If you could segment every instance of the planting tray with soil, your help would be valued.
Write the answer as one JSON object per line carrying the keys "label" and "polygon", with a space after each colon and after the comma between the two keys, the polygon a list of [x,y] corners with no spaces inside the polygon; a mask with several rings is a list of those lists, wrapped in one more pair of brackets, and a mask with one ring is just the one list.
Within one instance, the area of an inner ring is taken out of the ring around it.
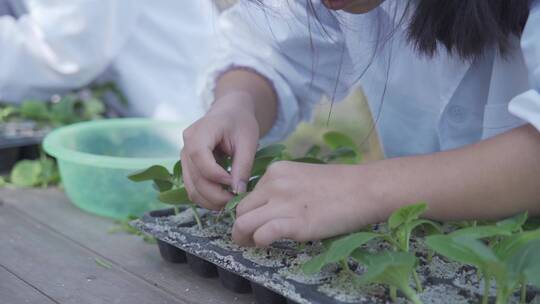
{"label": "planting tray with soil", "polygon": [[[337,265],[326,267],[316,275],[305,275],[300,266],[323,249],[321,244],[317,242],[303,246],[291,241],[280,241],[267,248],[246,248],[235,245],[230,238],[231,223],[228,219],[215,220],[219,214],[211,212],[202,213],[204,228],[199,230],[194,219],[192,210],[188,209],[175,215],[173,209],[152,212],[131,223],[134,227],[157,238],[160,253],[165,260],[174,263],[189,263],[191,270],[202,277],[219,277],[224,287],[235,292],[244,293],[253,292],[257,303],[385,303],[390,301],[387,289],[380,285],[362,286],[355,284],[349,272],[343,270]],[[422,239],[412,239],[411,245],[419,258],[420,279],[424,287],[419,296],[423,303],[479,303],[483,292],[483,285],[476,274],[474,268],[447,261],[435,255],[428,265],[427,260],[427,251],[423,245]],[[355,273],[360,274],[365,270],[363,266],[350,261],[349,266]],[[533,300],[539,294],[537,290],[530,288],[527,294],[528,302]],[[379,251],[382,244],[368,244],[368,250]],[[517,293],[511,300],[516,303],[520,302]],[[496,291],[493,285],[491,294],[493,302]],[[399,297],[400,302],[406,303],[405,298]]]}

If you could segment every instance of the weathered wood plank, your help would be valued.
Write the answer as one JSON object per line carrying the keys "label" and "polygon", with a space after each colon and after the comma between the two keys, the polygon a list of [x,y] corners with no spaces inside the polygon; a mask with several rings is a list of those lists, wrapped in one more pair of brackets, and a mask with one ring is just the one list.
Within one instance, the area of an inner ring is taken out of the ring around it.
{"label": "weathered wood plank", "polygon": [[25,282],[21,280],[1,266],[0,267],[0,300],[2,303],[15,304],[56,304],[56,303]]}
{"label": "weathered wood plank", "polygon": [[113,264],[111,268],[100,267],[95,261],[97,255],[86,249],[41,225],[31,221],[10,205],[0,206],[0,261],[16,275],[47,295],[56,302],[64,304],[130,303],[187,303],[175,299],[172,295],[136,277]]}
{"label": "weathered wood plank", "polygon": [[35,221],[43,224],[94,252],[106,257],[127,271],[136,275],[154,285],[162,288],[182,300],[194,303],[253,303],[253,297],[249,295],[238,295],[224,289],[216,279],[205,279],[195,276],[186,265],[171,264],[162,260],[156,247],[143,242],[139,237],[123,234],[108,234],[107,230],[114,225],[111,220],[94,216],[81,211],[70,203],[63,193],[55,189],[43,190],[11,190],[5,189],[0,191],[0,197],[9,205],[24,213]]}

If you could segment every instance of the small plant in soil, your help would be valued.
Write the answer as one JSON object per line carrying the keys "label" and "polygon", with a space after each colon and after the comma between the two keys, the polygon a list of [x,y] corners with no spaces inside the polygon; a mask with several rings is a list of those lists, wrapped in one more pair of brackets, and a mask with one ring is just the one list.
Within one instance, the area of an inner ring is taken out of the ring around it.
{"label": "small plant in soil", "polygon": [[195,204],[190,201],[183,182],[181,161],[179,161],[173,166],[173,172],[169,172],[167,168],[157,165],[152,166],[144,170],[132,174],[127,177],[132,181],[139,182],[152,181],[155,189],[159,192],[158,197],[159,201],[169,205],[173,206],[176,215],[179,213],[179,206],[185,206],[190,207],[199,228],[203,229],[202,221]]}
{"label": "small plant in soil", "polygon": [[11,185],[18,187],[40,187],[45,188],[51,185],[57,185],[60,181],[60,175],[56,163],[52,158],[47,157],[42,151],[38,160],[24,160],[17,162],[11,171],[8,179],[1,178],[0,187]]}
{"label": "small plant in soil", "polygon": [[[395,277],[389,278],[386,282],[384,275],[388,270],[377,266],[371,273],[368,267],[369,278],[362,276],[359,280],[355,278],[358,282],[365,283],[372,282],[383,283],[389,285],[391,298],[395,301],[396,297],[396,288],[401,289],[406,296],[414,303],[418,300],[415,293],[408,289],[408,278],[412,273],[418,292],[422,292],[421,283],[415,270],[417,262],[417,258],[409,253],[409,244],[412,232],[418,227],[427,226],[436,234],[442,230],[436,222],[418,218],[428,208],[424,202],[403,207],[395,211],[389,218],[386,229],[381,232],[360,232],[347,235],[343,237],[322,241],[325,249],[321,254],[306,262],[303,266],[303,271],[307,274],[313,274],[320,271],[324,266],[333,263],[339,262],[343,269],[350,273],[348,262],[350,257],[367,266],[374,265],[374,260],[378,263],[388,260],[385,265],[391,268],[398,267],[399,271],[395,272],[389,271],[394,275],[401,274],[402,269],[409,269],[408,273],[404,276],[406,283],[396,281]],[[384,240],[390,245],[395,253],[385,252],[381,255],[375,256],[362,251],[359,247],[374,239]],[[409,266],[411,260],[415,263]]]}
{"label": "small plant in soil", "polygon": [[455,261],[475,266],[482,277],[484,282],[484,292],[482,303],[488,303],[490,283],[494,280],[497,286],[497,294],[496,303],[507,303],[510,297],[517,288],[521,287],[520,303],[525,303],[526,287],[528,282],[540,288],[540,260],[537,254],[540,249],[540,230],[524,231],[522,229],[527,217],[526,213],[491,225],[478,226],[460,229],[446,235],[429,236],[426,240],[426,244],[441,255]]}

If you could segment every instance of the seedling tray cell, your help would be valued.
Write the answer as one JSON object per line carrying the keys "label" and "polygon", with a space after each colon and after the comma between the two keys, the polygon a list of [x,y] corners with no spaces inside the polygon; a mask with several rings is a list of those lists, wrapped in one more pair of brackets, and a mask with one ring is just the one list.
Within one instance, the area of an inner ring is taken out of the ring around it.
{"label": "seedling tray cell", "polygon": [[[171,260],[170,255],[161,249],[170,246],[178,249],[178,252],[185,252],[190,268],[200,275],[206,277],[219,276],[224,287],[238,293],[246,293],[252,291],[257,302],[261,304],[300,303],[389,303],[388,289],[380,285],[360,286],[354,284],[349,274],[340,270],[339,266],[325,267],[322,272],[313,276],[305,276],[300,268],[303,263],[321,251],[320,243],[310,244],[301,249],[296,242],[288,241],[275,242],[270,248],[246,248],[235,245],[230,238],[230,223],[226,220],[216,221],[217,213],[202,212],[202,218],[205,229],[199,229],[195,223],[192,211],[188,209],[174,216],[172,209],[167,211],[157,211],[144,215],[141,219],[131,222],[134,227],[157,238],[164,260]],[[411,245],[419,255],[419,276],[425,289],[419,296],[424,303],[477,303],[481,300],[482,285],[473,269],[456,263],[449,262],[438,256],[434,257],[429,264],[426,260],[428,255],[420,240],[414,240]],[[350,265],[358,275],[366,270],[360,265]],[[533,298],[539,293],[534,289],[528,293],[528,298]],[[405,303],[405,299],[401,296],[398,302]],[[511,301],[519,300],[516,293]],[[382,248],[372,248],[378,251]]]}
{"label": "seedling tray cell", "polygon": [[43,139],[47,133],[51,131],[50,127],[38,127],[36,123],[32,122],[25,121],[21,122],[14,122],[2,123],[0,127],[0,149],[4,149],[28,146],[33,145],[39,144]]}

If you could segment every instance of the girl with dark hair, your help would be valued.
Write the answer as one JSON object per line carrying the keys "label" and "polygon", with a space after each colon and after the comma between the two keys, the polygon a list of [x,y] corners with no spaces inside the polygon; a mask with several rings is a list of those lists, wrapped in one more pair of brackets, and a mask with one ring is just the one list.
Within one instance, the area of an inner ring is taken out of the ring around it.
{"label": "girl with dark hair", "polygon": [[[281,140],[302,120],[309,118],[311,109],[324,94],[335,100],[341,100],[353,86],[361,84],[368,99],[387,159],[360,165],[319,165],[283,162],[273,164],[254,190],[238,206],[238,217],[233,229],[233,239],[241,244],[264,246],[283,237],[302,241],[324,238],[357,230],[365,225],[385,220],[393,210],[405,204],[426,201],[430,207],[426,217],[439,220],[474,219],[494,219],[527,210],[533,215],[540,215],[540,44],[540,1],[516,0],[415,0],[329,0],[319,1],[299,0],[242,1],[222,16],[220,22],[221,34],[224,38],[221,55],[210,70],[203,88],[203,97],[209,108],[207,114],[184,132],[184,148],[181,155],[186,185],[191,199],[206,208],[220,209],[231,196],[222,185],[230,186],[236,193],[244,191],[260,136],[262,144]],[[228,174],[214,160],[216,149],[233,156],[232,173]]]}

